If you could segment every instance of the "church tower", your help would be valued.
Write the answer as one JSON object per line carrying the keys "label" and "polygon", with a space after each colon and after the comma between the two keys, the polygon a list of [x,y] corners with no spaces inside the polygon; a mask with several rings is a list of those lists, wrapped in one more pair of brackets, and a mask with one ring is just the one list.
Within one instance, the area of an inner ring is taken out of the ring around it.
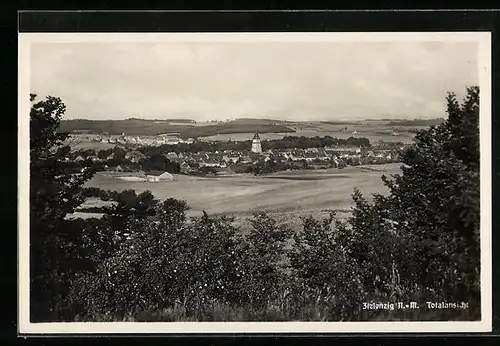
{"label": "church tower", "polygon": [[251,151],[254,153],[258,153],[258,154],[262,153],[261,142],[260,143],[260,138],[258,134],[259,133],[255,133],[254,137],[253,138]]}

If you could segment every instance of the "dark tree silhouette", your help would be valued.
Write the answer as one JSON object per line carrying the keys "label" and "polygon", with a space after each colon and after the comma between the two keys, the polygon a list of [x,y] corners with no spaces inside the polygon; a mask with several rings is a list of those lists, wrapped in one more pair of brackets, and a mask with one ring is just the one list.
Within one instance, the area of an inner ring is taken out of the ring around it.
{"label": "dark tree silhouette", "polygon": [[66,162],[65,156],[69,151],[63,145],[69,135],[58,132],[59,125],[66,108],[64,104],[60,98],[49,96],[45,100],[36,102],[36,95],[30,94],[32,104],[30,115],[30,267],[31,288],[30,295],[31,319],[36,320],[52,320],[61,318],[61,305],[71,271],[77,266],[74,262],[75,251],[78,251],[79,235],[73,224],[65,219],[67,215],[74,212],[85,200],[83,193],[82,185],[93,176],[94,171],[85,167],[75,173],[74,166]]}
{"label": "dark tree silhouette", "polygon": [[479,225],[479,87],[470,87],[461,106],[457,103],[455,94],[451,93],[447,96],[448,108],[448,119],[443,123],[421,131],[416,135],[415,143],[402,153],[402,173],[391,178],[382,178],[391,191],[387,197],[376,196],[373,204],[368,203],[358,192],[355,196],[356,206],[354,210],[351,249],[354,257],[367,267],[380,282],[390,282],[395,270],[404,291],[409,292],[420,286],[420,296],[429,299],[448,299],[470,301],[479,307],[480,291]]}

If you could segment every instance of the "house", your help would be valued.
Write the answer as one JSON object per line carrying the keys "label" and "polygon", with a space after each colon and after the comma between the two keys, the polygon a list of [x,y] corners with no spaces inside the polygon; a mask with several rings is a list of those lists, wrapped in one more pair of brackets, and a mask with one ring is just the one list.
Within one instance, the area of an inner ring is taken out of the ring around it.
{"label": "house", "polygon": [[304,158],[307,162],[311,162],[317,159],[318,159],[318,154],[313,152],[305,152],[303,156],[304,156]]}
{"label": "house", "polygon": [[222,159],[227,163],[235,163],[237,162],[239,158],[238,156],[234,156],[224,155]]}
{"label": "house", "polygon": [[219,161],[218,161],[212,157],[210,157],[201,162],[200,161],[200,166],[203,167],[216,167],[220,166],[220,165]]}
{"label": "house", "polygon": [[168,140],[177,140],[177,142],[180,138],[180,133],[178,132],[173,132],[169,133],[166,133],[159,135]]}
{"label": "house", "polygon": [[347,145],[343,146],[329,147],[324,148],[325,152],[329,154],[336,153],[353,154],[357,153],[355,154],[361,153],[361,148],[357,146]]}
{"label": "house", "polygon": [[119,166],[116,166],[115,170],[118,172],[123,172],[124,170],[122,166],[121,165],[117,165]]}
{"label": "house", "polygon": [[114,153],[112,153],[108,156],[107,156],[106,160],[111,160],[115,158],[115,157]]}
{"label": "house", "polygon": [[175,138],[167,138],[166,140],[166,144],[169,145],[175,145],[179,144],[180,140]]}
{"label": "house", "polygon": [[180,169],[181,173],[188,173],[192,171],[193,169],[190,164],[186,162],[182,162],[180,165]]}
{"label": "house", "polygon": [[87,159],[89,159],[93,161],[94,162],[99,161],[99,157],[96,155],[90,155],[92,156],[88,156]]}
{"label": "house", "polygon": [[75,161],[84,161],[85,159],[80,155],[76,157]]}
{"label": "house", "polygon": [[129,160],[132,162],[137,163],[142,159],[146,158],[146,156],[142,153],[140,151],[134,150],[136,151],[132,151],[128,152],[125,156],[125,159]]}
{"label": "house", "polygon": [[166,154],[165,157],[171,161],[177,161],[179,159],[178,155],[174,152],[170,152]]}
{"label": "house", "polygon": [[165,171],[150,171],[146,173],[146,180],[149,182],[172,181],[174,180],[174,179],[173,175]]}
{"label": "house", "polygon": [[277,162],[286,161],[288,159],[285,155],[279,154],[278,154],[274,156],[274,161]]}
{"label": "house", "polygon": [[303,151],[295,150],[293,151],[287,155],[290,160],[295,161],[300,161],[305,159],[304,153]]}
{"label": "house", "polygon": [[318,153],[317,154],[319,159],[323,161],[328,161],[330,158],[330,154],[329,156],[323,148],[319,148],[321,149],[318,149]]}
{"label": "house", "polygon": [[378,148],[373,150],[373,156],[378,158],[382,158],[387,157],[388,153],[390,155],[392,151],[393,150],[387,149],[380,149]]}
{"label": "house", "polygon": [[247,163],[251,163],[253,162],[251,158],[248,156],[243,156],[239,158],[239,163],[243,163],[243,164]]}
{"label": "house", "polygon": [[319,151],[319,149],[317,148],[309,148],[305,149],[305,152],[310,153],[318,153]]}
{"label": "house", "polygon": [[200,162],[204,160],[206,158],[205,156],[198,153],[194,154],[191,154],[190,159],[196,162]]}

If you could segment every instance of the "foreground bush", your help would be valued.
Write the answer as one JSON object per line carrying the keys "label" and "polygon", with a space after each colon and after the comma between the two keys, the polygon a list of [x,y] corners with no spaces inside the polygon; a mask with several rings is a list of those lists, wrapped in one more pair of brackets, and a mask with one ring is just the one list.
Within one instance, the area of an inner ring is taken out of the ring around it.
{"label": "foreground bush", "polygon": [[470,302],[469,314],[478,318],[480,309],[479,202],[479,91],[478,87],[470,87],[463,103],[459,105],[454,94],[448,94],[448,119],[444,123],[419,132],[416,136],[415,143],[402,153],[402,173],[391,178],[382,177],[391,192],[386,196],[375,195],[373,204],[368,203],[358,191],[354,195],[355,207],[349,223],[351,234],[342,238],[359,267],[365,269],[363,288],[378,298],[421,301],[459,301]]}

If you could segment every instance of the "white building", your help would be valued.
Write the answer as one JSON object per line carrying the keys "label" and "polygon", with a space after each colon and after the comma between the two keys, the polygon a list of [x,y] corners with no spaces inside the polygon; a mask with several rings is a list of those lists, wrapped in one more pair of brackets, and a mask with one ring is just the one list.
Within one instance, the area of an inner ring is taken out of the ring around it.
{"label": "white building", "polygon": [[160,172],[148,172],[146,175],[146,180],[150,182],[169,181],[173,181],[174,179],[173,175],[167,172],[163,172],[159,171]]}
{"label": "white building", "polygon": [[254,137],[253,138],[251,151],[255,153],[262,153],[262,150],[260,138],[258,134],[259,133],[255,133]]}

